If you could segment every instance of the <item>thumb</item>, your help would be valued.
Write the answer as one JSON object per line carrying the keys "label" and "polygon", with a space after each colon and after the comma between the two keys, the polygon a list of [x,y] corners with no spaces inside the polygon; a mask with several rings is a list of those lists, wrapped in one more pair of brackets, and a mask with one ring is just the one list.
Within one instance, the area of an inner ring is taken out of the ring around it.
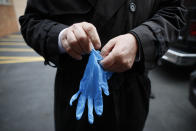
{"label": "thumb", "polygon": [[109,55],[104,58],[100,63],[103,67],[105,69],[106,69],[113,65],[114,63],[114,56],[112,51],[110,54],[109,52]]}
{"label": "thumb", "polygon": [[111,52],[115,45],[115,40],[113,39],[111,40],[102,48],[101,53],[102,57],[105,57]]}
{"label": "thumb", "polygon": [[117,40],[113,39],[111,40],[103,47],[101,51],[101,55],[102,55],[104,59],[100,62],[104,69],[106,69],[112,65],[114,64],[114,52],[113,47],[114,49],[116,41]]}
{"label": "thumb", "polygon": [[79,91],[71,97],[70,102],[70,106],[72,106],[72,104],[78,97],[80,93],[80,91]]}

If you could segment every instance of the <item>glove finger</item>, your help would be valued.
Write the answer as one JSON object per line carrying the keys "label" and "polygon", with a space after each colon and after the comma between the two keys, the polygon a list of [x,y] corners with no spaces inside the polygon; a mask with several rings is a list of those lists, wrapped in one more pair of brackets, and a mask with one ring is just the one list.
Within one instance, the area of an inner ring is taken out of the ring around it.
{"label": "glove finger", "polygon": [[69,105],[70,104],[71,107],[72,105],[72,103],[77,99],[80,92],[79,90],[78,92],[71,97],[70,101]]}
{"label": "glove finger", "polygon": [[102,88],[105,95],[108,96],[109,96],[109,90],[107,82],[106,84],[104,84],[100,87]]}
{"label": "glove finger", "polygon": [[100,92],[102,91],[98,92],[94,100],[94,106],[96,114],[100,116],[101,114],[102,116],[103,110],[103,103],[102,92]]}
{"label": "glove finger", "polygon": [[93,124],[94,120],[93,111],[93,102],[92,98],[89,97],[88,100],[88,120],[90,124]]}
{"label": "glove finger", "polygon": [[84,95],[80,95],[77,106],[76,113],[76,119],[78,120],[82,117],[84,110],[86,101],[86,97]]}

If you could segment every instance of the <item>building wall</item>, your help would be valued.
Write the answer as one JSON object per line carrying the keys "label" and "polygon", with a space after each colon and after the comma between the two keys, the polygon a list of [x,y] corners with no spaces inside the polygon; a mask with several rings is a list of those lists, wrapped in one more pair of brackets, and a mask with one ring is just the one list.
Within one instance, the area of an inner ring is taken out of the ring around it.
{"label": "building wall", "polygon": [[[24,14],[25,9],[27,1],[28,0],[13,0],[15,9],[16,16],[17,20],[18,20],[19,17]],[[20,25],[18,23],[18,25],[20,29]],[[18,21],[17,21],[17,22],[18,22]]]}
{"label": "building wall", "polygon": [[16,15],[13,4],[9,5],[0,5],[0,36],[3,36],[14,32],[18,32],[19,30],[17,22]]}

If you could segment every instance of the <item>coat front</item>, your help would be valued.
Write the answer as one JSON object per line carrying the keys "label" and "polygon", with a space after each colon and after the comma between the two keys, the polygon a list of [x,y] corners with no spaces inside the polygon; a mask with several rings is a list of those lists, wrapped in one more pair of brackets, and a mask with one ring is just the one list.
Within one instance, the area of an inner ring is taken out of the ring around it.
{"label": "coat front", "polygon": [[[147,71],[155,67],[162,56],[168,49],[168,44],[177,38],[181,28],[183,27],[185,23],[184,16],[186,11],[184,8],[181,0],[46,0],[28,0],[26,10],[24,15],[20,17],[21,31],[24,38],[28,45],[45,58],[45,64],[53,64],[58,68],[55,83],[55,126],[57,131],[67,130],[72,131],[87,130],[91,131],[98,130],[121,130],[140,131],[143,129],[148,112],[149,106],[150,82],[147,76]],[[79,84],[81,78],[88,59],[88,55],[81,61],[76,61],[67,54],[61,54],[58,47],[58,35],[61,30],[75,23],[83,22],[84,21],[92,23],[97,29],[102,43],[102,47],[111,39],[117,36],[129,33],[133,34],[136,37],[139,48],[138,53],[140,57],[140,61],[134,63],[132,69],[122,73],[115,73],[109,81],[110,96],[103,96],[104,106],[104,114],[100,117],[95,117],[95,121],[93,125],[89,125],[87,121],[87,109],[83,115],[82,120],[77,121],[75,117],[75,110],[76,102],[74,107],[69,107],[69,101],[72,95],[78,90]]]}

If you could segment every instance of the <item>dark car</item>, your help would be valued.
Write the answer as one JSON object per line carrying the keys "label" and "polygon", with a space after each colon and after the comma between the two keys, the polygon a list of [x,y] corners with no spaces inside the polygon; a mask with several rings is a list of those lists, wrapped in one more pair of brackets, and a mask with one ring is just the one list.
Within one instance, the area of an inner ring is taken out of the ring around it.
{"label": "dark car", "polygon": [[195,108],[196,108],[196,70],[191,74],[190,83],[189,95],[189,99],[191,103],[192,103]]}
{"label": "dark car", "polygon": [[196,0],[185,0],[185,6],[186,6],[188,10],[187,15],[187,24],[185,28],[182,31],[176,42],[170,44],[170,47],[166,54],[161,58],[164,60],[173,63],[180,66],[192,66],[196,65]]}

